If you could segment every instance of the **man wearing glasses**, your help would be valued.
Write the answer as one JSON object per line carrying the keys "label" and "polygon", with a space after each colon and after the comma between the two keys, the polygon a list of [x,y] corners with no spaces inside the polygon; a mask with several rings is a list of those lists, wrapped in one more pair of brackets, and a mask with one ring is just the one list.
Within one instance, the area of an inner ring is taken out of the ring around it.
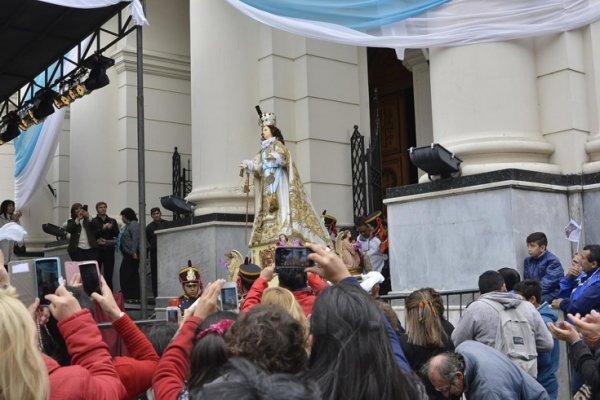
{"label": "man wearing glasses", "polygon": [[475,341],[468,340],[459,345],[454,352],[448,352],[440,354],[432,358],[423,366],[422,373],[427,375],[434,388],[446,398],[459,398],[463,393],[468,400],[548,400],[549,396],[543,387],[533,378],[510,360],[507,356],[491,347]]}

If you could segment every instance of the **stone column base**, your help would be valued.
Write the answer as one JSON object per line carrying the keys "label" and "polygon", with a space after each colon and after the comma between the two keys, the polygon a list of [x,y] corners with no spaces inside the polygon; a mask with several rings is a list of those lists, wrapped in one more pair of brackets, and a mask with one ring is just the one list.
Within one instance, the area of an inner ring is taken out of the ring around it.
{"label": "stone column base", "polygon": [[[218,278],[228,279],[229,272],[223,262],[224,254],[234,249],[239,251],[243,255],[248,254],[248,247],[245,241],[245,224],[241,222],[229,222],[221,220],[214,220],[157,231],[158,243],[158,289],[157,308],[165,307],[168,300],[182,295],[183,291],[178,279],[178,270],[187,265],[188,259],[200,270],[202,282],[206,285]],[[251,229],[251,221],[248,227],[248,237]]]}

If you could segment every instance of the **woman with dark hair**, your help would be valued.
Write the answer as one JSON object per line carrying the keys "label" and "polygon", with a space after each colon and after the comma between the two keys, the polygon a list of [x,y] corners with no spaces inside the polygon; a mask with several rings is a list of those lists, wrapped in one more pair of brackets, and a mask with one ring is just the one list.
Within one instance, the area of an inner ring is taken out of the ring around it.
{"label": "woman with dark hair", "polygon": [[232,312],[226,311],[220,311],[209,316],[197,327],[193,341],[193,346],[190,359],[190,375],[188,381],[188,387],[190,391],[212,381],[221,375],[221,368],[228,360],[225,341],[223,337],[230,327],[237,319],[238,315]]}
{"label": "woman with dark hair", "polygon": [[310,323],[310,332],[312,336],[312,347],[305,377],[316,381],[325,400],[344,399],[408,399],[412,400],[426,398],[425,389],[416,377],[408,376],[410,369],[391,326],[372,298],[359,285],[355,278],[351,276],[340,257],[323,246],[308,243],[305,245],[313,251],[308,257],[316,265],[305,270],[320,274],[335,285],[324,290],[316,299]]}
{"label": "woman with dark hair", "polygon": [[[8,199],[3,201],[0,205],[0,227],[1,227],[10,222],[20,223],[19,221],[22,215],[20,211],[15,211],[15,205],[14,201]],[[4,261],[6,267],[14,255],[14,248],[15,242],[11,240],[0,240],[0,249],[4,256]]]}
{"label": "woman with dark hair", "polygon": [[321,400],[320,390],[313,381],[304,381],[297,374],[281,373],[267,373],[251,362],[242,358],[232,358],[225,368],[225,375],[237,377],[235,382],[224,379],[213,382],[190,392],[190,399],[197,400],[235,399],[240,400],[270,400],[275,399],[298,400]]}
{"label": "woman with dark hair", "polygon": [[[407,298],[405,302],[406,324],[406,334],[400,336],[401,345],[413,371],[419,373],[423,365],[432,357],[438,354],[455,350],[451,337],[451,333],[444,330],[440,313],[440,307],[443,311],[443,302],[441,308],[435,297],[433,289],[426,288],[412,292]],[[444,399],[445,397],[433,387],[426,376],[420,376],[425,384],[430,399]]]}
{"label": "woman with dark hair", "polygon": [[[184,314],[184,320],[178,332],[161,357],[153,379],[153,387],[155,398],[163,400],[188,399],[188,387],[185,380],[189,377],[192,387],[200,386],[215,376],[220,374],[219,366],[223,363],[223,350],[222,337],[224,333],[228,329],[232,319],[231,313],[218,315],[214,314],[217,309],[217,299],[225,281],[220,279],[207,285],[197,302],[187,309]],[[201,363],[205,362],[216,370],[208,371]],[[190,357],[192,363],[193,369],[190,369]],[[208,344],[216,345],[208,347]],[[206,360],[197,359],[201,357]],[[205,320],[206,324],[202,325]],[[214,350],[214,354],[210,353]]]}
{"label": "woman with dark hair", "polygon": [[130,208],[125,208],[120,213],[124,226],[121,231],[117,240],[119,249],[123,254],[120,270],[120,280],[121,290],[125,299],[135,302],[139,302],[140,298],[139,256],[139,242],[140,228],[135,211]]}
{"label": "woman with dark hair", "polygon": [[322,391],[323,399],[401,399],[412,400],[420,398],[419,392],[408,377],[401,371],[394,357],[386,329],[383,314],[368,294],[358,286],[350,282],[344,281],[322,291],[315,303],[310,326],[313,339],[306,377],[315,380]]}
{"label": "woman with dark hair", "polygon": [[143,331],[146,336],[152,345],[158,356],[161,357],[163,353],[175,335],[178,329],[177,323],[173,323],[157,320],[157,323],[146,327]]}

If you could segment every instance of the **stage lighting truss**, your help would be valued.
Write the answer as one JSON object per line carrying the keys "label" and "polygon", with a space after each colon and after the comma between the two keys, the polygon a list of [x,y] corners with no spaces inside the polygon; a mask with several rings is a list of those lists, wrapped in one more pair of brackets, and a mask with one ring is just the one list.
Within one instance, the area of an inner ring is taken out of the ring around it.
{"label": "stage lighting truss", "polygon": [[85,68],[79,68],[69,79],[62,82],[58,85],[58,92],[53,101],[54,106],[59,109],[70,104],[77,99],[83,97],[85,94],[89,93],[81,83],[89,72],[89,70]]}
{"label": "stage lighting truss", "polygon": [[109,84],[109,79],[106,73],[106,69],[114,65],[114,60],[99,54],[94,54],[82,62],[81,66],[67,76],[66,80],[51,85],[57,89],[43,88],[37,91],[31,100],[24,102],[20,108],[4,116],[0,122],[0,145],[18,136],[19,129],[24,131],[33,125],[40,123],[57,109],[70,105],[74,101],[88,94],[94,90],[101,88]]}
{"label": "stage lighting truss", "polygon": [[99,54],[95,54],[82,62],[82,66],[73,73],[70,78],[62,82],[58,85],[59,91],[53,99],[54,106],[58,109],[69,105],[74,101],[90,93],[94,90],[101,88],[109,84],[109,79],[106,73],[106,69],[114,65],[114,59],[109,58]]}

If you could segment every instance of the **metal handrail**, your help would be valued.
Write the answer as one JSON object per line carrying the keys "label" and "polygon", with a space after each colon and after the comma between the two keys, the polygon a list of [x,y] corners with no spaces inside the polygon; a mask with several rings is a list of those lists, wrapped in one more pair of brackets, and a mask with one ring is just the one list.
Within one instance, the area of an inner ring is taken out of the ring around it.
{"label": "metal handrail", "polygon": [[[445,296],[453,295],[470,294],[475,294],[479,293],[479,289],[463,289],[461,290],[436,290],[440,295]],[[409,296],[412,292],[398,292],[393,294],[383,295],[379,297],[379,299],[386,300],[395,300],[404,299]]]}
{"label": "metal handrail", "polygon": [[[462,316],[462,312],[469,304],[477,299],[479,294],[479,289],[464,289],[460,290],[442,290],[437,292],[444,298],[445,313],[448,317],[451,310],[451,305],[453,310],[458,306],[459,315]],[[397,293],[379,296],[379,299],[386,302],[391,305],[392,301],[399,301],[404,302],[405,300],[412,292],[401,292]],[[458,305],[456,301],[450,301],[451,297],[455,300],[458,295]]]}

